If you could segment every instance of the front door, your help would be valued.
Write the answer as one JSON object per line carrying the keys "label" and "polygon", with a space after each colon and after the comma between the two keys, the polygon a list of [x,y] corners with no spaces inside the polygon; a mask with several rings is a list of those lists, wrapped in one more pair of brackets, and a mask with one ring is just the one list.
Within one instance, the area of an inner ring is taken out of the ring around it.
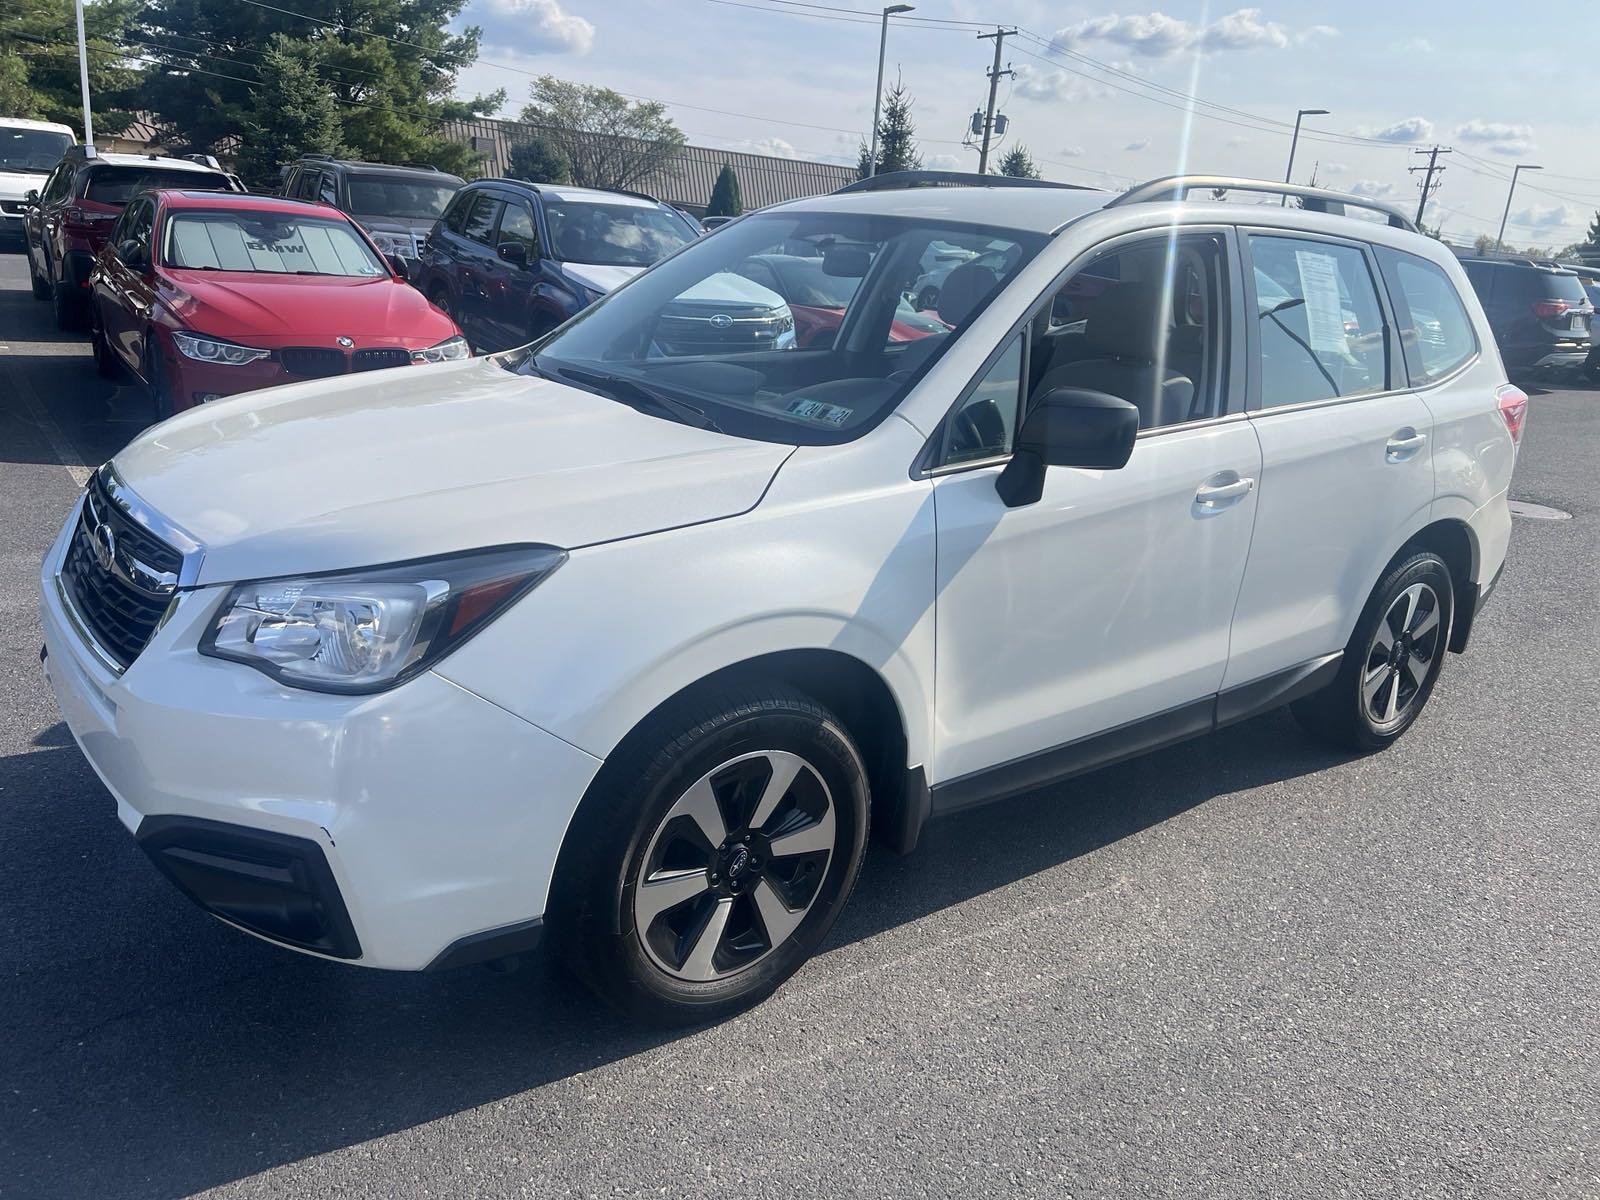
{"label": "front door", "polygon": [[[1194,719],[1209,721],[1204,702],[1221,687],[1228,656],[1229,627],[1249,551],[1261,456],[1253,428],[1228,402],[1242,349],[1234,334],[1239,304],[1230,237],[1224,230],[1124,240],[1084,265],[1044,304],[949,416],[933,479],[938,542],[935,788],[1054,749],[1088,736],[1194,705]],[[1129,462],[1119,470],[1048,468],[1039,502],[1008,509],[994,488],[1013,436],[1017,389],[1029,400],[1062,386],[1109,392],[1140,407],[1141,431]]]}

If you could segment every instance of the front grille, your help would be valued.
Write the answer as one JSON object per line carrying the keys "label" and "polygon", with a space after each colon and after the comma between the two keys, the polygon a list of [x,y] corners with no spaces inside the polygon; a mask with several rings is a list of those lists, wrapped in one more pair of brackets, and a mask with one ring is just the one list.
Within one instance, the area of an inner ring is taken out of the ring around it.
{"label": "front grille", "polygon": [[175,591],[182,562],[181,554],[138,524],[112,501],[99,475],[92,477],[60,574],[71,601],[95,642],[123,667],[130,665],[150,640]]}
{"label": "front grille", "polygon": [[348,369],[348,357],[343,350],[321,347],[288,347],[278,351],[278,359],[287,373],[306,378],[318,378],[344,374]]}
{"label": "front grille", "polygon": [[411,351],[399,348],[358,349],[352,357],[352,371],[374,370],[406,365],[411,363]]}

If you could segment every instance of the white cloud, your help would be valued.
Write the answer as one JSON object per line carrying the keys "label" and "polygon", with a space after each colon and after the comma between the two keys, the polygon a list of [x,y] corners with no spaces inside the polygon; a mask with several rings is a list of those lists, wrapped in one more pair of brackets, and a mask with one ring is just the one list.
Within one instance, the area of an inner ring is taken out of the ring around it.
{"label": "white cloud", "polygon": [[[1110,43],[1146,57],[1165,57],[1190,51],[1199,53],[1264,48],[1282,49],[1290,44],[1290,35],[1282,25],[1262,19],[1261,9],[1243,8],[1202,26],[1155,11],[1144,14],[1107,15],[1084,20],[1057,30],[1052,37],[1053,42],[1067,48],[1090,42]],[[1316,26],[1317,36],[1335,32],[1330,26]]]}
{"label": "white cloud", "polygon": [[565,11],[559,0],[486,0],[484,7],[473,14],[484,28],[484,40],[486,44],[525,54],[547,53],[585,55],[593,48],[595,30],[593,24],[585,18]]}
{"label": "white cloud", "polygon": [[1426,141],[1434,136],[1434,124],[1430,121],[1419,116],[1409,118],[1381,128],[1369,128],[1361,131],[1363,136],[1383,141],[1399,143],[1412,143]]}
{"label": "white cloud", "polygon": [[1458,140],[1477,144],[1494,153],[1509,156],[1525,155],[1536,149],[1533,127],[1529,125],[1487,121],[1474,119],[1456,128],[1454,135]]}
{"label": "white cloud", "polygon": [[1237,134],[1229,137],[1225,143],[1228,148],[1238,148],[1250,144],[1251,139],[1243,134]]}
{"label": "white cloud", "polygon": [[1569,206],[1568,205],[1531,206],[1512,213],[1509,224],[1534,233],[1549,233],[1576,222],[1580,217]]}
{"label": "white cloud", "polygon": [[754,141],[750,143],[751,152],[784,158],[798,158],[800,154],[792,144],[780,138],[768,138]]}
{"label": "white cloud", "polygon": [[945,153],[926,155],[923,163],[928,169],[937,170],[960,170],[963,166],[963,160],[957,155]]}
{"label": "white cloud", "polygon": [[1101,98],[1111,94],[1111,90],[1097,85],[1079,75],[1057,70],[1044,70],[1025,63],[1015,67],[1015,95],[1025,99],[1044,102],[1079,102]]}
{"label": "white cloud", "polygon": [[1419,37],[1412,39],[1406,43],[1404,48],[1409,52],[1423,54],[1434,54],[1434,47],[1428,39]]}
{"label": "white cloud", "polygon": [[1309,44],[1319,40],[1340,37],[1340,31],[1335,27],[1323,24],[1319,24],[1310,27],[1296,34],[1293,40],[1298,44]]}
{"label": "white cloud", "polygon": [[1397,187],[1394,183],[1363,179],[1351,184],[1346,190],[1353,195],[1379,199],[1389,197],[1396,193]]}
{"label": "white cloud", "polygon": [[1127,152],[1141,152],[1150,146],[1150,139],[1146,138],[1128,143],[1124,148]]}
{"label": "white cloud", "polygon": [[1084,147],[1075,145],[1062,147],[1057,151],[1061,156],[1069,158],[1085,157],[1086,151]]}
{"label": "white cloud", "polygon": [[1320,165],[1320,169],[1323,174],[1331,176],[1336,176],[1345,174],[1348,170],[1348,165],[1342,162],[1332,161],[1334,162],[1325,162]]}

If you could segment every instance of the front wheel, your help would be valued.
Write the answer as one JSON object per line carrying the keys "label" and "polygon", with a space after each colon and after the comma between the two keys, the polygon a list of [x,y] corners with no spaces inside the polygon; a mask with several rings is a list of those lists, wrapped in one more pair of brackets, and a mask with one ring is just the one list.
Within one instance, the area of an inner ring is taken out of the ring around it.
{"label": "front wheel", "polygon": [[91,312],[91,345],[95,367],[98,375],[104,379],[114,380],[120,377],[121,371],[115,356],[106,339],[104,328],[97,309],[92,307]]}
{"label": "front wheel", "polygon": [[722,1018],[764,999],[810,957],[842,909],[858,877],[868,829],[868,783],[860,755],[837,717],[801,693],[777,686],[680,707],[653,724],[608,763],[585,800],[569,832],[552,890],[550,927],[569,964],[603,999],[627,1016],[659,1025],[678,1025]]}
{"label": "front wheel", "polygon": [[1345,650],[1338,674],[1324,689],[1291,705],[1294,716],[1307,731],[1324,741],[1363,752],[1384,749],[1400,737],[1415,721],[1433,690],[1444,661],[1453,620],[1454,590],[1449,569],[1440,557],[1430,551],[1418,551],[1403,558],[1388,571],[1371,596]]}

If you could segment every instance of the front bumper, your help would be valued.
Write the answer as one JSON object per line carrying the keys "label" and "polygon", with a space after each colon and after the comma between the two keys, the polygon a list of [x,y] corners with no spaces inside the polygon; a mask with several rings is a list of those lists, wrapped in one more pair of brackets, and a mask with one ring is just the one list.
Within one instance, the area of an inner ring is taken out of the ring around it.
{"label": "front bumper", "polygon": [[431,672],[377,696],[340,697],[288,688],[245,666],[202,657],[195,647],[226,588],[210,587],[179,593],[162,627],[126,672],[115,674],[90,652],[63,608],[54,581],[76,513],[46,558],[40,579],[45,668],[64,717],[83,752],[116,801],[118,816],[162,870],[207,910],[244,930],[308,953],[384,968],[413,970],[527,949],[536,940],[558,851],[572,814],[600,761]]}

